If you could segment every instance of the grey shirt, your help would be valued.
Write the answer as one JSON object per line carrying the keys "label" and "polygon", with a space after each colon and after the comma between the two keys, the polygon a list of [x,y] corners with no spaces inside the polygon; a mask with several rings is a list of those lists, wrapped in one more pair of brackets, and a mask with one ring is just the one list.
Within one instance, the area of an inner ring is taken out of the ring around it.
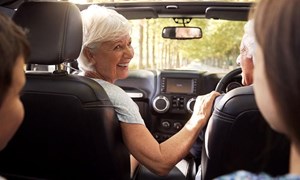
{"label": "grey shirt", "polygon": [[97,82],[103,87],[111,101],[115,109],[118,118],[120,122],[130,123],[145,124],[140,114],[139,109],[136,103],[128,96],[124,90],[117,86],[113,84],[103,80],[99,79],[93,79]]}

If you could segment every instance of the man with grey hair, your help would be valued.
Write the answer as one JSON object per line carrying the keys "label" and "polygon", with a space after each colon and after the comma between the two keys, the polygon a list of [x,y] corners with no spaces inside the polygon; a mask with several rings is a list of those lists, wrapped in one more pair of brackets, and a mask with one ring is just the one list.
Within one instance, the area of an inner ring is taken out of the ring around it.
{"label": "man with grey hair", "polygon": [[[242,72],[242,84],[245,85],[251,85],[253,82],[254,59],[255,47],[255,42],[254,25],[254,21],[255,20],[251,19],[244,26],[244,33],[240,46],[240,54],[237,58],[236,62],[241,66]],[[203,140],[204,140],[204,131],[201,131],[196,141],[190,151],[191,154],[195,157],[197,166],[198,165],[200,165],[201,157]],[[201,179],[201,172],[199,169],[196,176],[196,179]]]}
{"label": "man with grey hair", "polygon": [[251,85],[253,82],[253,77],[254,61],[255,43],[255,39],[253,27],[253,20],[250,20],[245,24],[244,29],[244,33],[240,46],[240,54],[237,58],[236,62],[241,66],[242,72],[242,84],[245,85]]}

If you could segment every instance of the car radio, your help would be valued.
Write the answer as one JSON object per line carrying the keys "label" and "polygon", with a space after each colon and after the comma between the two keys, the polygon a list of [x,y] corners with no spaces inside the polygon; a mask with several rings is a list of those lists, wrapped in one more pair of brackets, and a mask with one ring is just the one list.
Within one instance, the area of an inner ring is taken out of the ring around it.
{"label": "car radio", "polygon": [[161,92],[164,93],[171,93],[188,94],[196,94],[197,88],[197,79],[191,78],[178,78],[162,77],[161,80]]}
{"label": "car radio", "polygon": [[165,112],[174,113],[188,113],[186,112],[192,113],[195,100],[195,98],[197,95],[198,79],[196,78],[192,78],[184,77],[186,78],[179,77],[181,78],[173,77],[167,77],[163,76],[162,78],[161,76],[160,87],[160,94],[154,98],[152,105],[153,105],[153,109],[158,113],[167,113]]}

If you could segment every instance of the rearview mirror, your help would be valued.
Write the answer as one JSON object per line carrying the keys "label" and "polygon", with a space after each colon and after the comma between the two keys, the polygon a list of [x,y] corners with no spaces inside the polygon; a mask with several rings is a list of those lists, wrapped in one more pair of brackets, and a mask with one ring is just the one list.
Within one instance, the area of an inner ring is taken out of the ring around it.
{"label": "rearview mirror", "polygon": [[181,26],[177,27],[164,27],[162,32],[162,36],[163,38],[176,39],[182,40],[187,39],[200,39],[202,36],[202,32],[201,28],[197,27],[188,27]]}

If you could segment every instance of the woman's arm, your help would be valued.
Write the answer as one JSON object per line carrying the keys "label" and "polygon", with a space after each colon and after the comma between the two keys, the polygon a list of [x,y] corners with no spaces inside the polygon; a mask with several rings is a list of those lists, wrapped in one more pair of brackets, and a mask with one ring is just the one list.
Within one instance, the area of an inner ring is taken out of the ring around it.
{"label": "woman's arm", "polygon": [[122,133],[124,141],[130,152],[139,162],[145,166],[150,170],[159,175],[165,175],[182,159],[187,155],[190,149],[197,137],[199,133],[206,124],[211,114],[211,111],[214,99],[220,94],[214,91],[209,94],[197,97],[192,116],[183,128],[177,133],[167,140],[159,144],[145,126],[141,124],[133,124],[121,122]]}

